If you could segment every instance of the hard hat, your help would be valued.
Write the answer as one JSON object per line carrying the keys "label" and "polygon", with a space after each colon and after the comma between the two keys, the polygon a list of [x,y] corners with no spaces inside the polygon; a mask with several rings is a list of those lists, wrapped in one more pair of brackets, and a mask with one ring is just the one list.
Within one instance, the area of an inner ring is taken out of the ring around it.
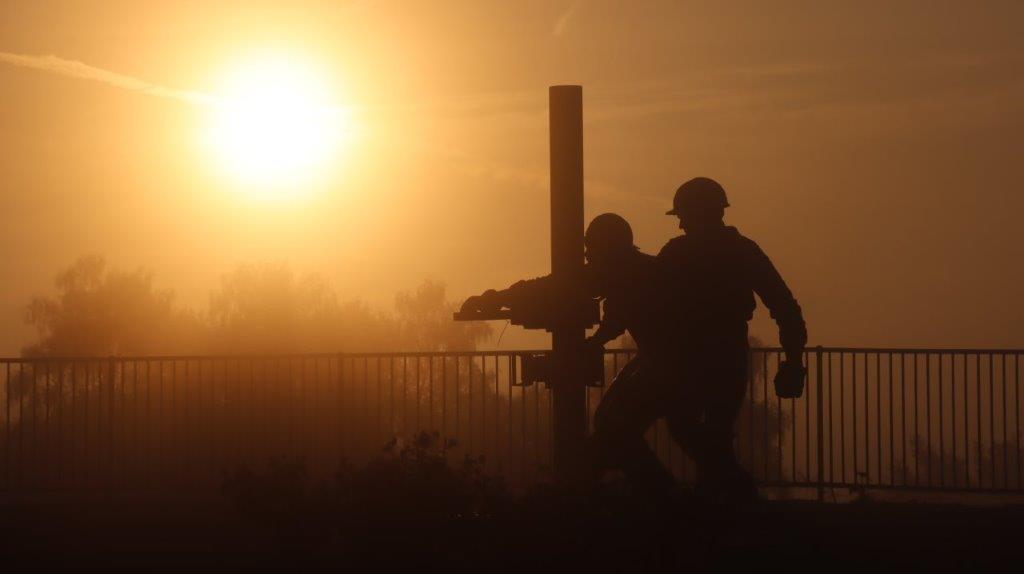
{"label": "hard hat", "polygon": [[612,213],[605,213],[595,217],[587,227],[584,240],[588,248],[609,249],[616,250],[633,248],[633,232],[628,222],[619,215]]}
{"label": "hard hat", "polygon": [[725,207],[729,206],[725,192],[721,185],[712,179],[704,177],[696,177],[684,183],[676,190],[673,202],[673,208],[665,213],[669,215],[679,215],[683,208],[688,206]]}

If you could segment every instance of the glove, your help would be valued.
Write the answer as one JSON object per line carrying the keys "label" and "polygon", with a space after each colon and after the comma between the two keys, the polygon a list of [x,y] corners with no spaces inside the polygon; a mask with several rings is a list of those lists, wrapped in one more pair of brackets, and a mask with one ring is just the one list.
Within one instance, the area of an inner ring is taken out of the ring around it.
{"label": "glove", "polygon": [[487,290],[483,294],[469,297],[461,306],[460,312],[467,313],[475,313],[498,310],[503,306],[498,299],[498,293],[494,290]]}
{"label": "glove", "polygon": [[806,369],[798,362],[784,361],[780,364],[774,379],[775,392],[778,397],[783,398],[798,398],[803,395],[804,382],[806,374]]}

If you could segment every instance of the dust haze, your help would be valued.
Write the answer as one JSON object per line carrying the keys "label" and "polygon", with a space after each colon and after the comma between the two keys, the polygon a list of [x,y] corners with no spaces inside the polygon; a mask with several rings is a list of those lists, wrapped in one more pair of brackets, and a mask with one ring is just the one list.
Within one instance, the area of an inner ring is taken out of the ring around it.
{"label": "dust haze", "polygon": [[[587,217],[612,210],[628,218],[644,251],[655,252],[679,230],[665,214],[676,186],[697,174],[716,178],[730,194],[726,221],[759,241],[793,287],[813,328],[810,344],[936,347],[1021,347],[1024,234],[1021,227],[1024,135],[1024,43],[1019,32],[1024,6],[1015,2],[907,2],[884,6],[858,3],[658,2],[636,6],[598,1],[506,5],[472,2],[435,4],[355,3],[342,10],[323,3],[261,3],[260,11],[218,4],[198,13],[172,1],[134,6],[45,2],[0,8],[0,51],[17,55],[51,55],[115,75],[96,83],[44,66],[0,65],[5,98],[0,111],[0,172],[4,202],[0,223],[0,355],[15,355],[39,338],[25,316],[33,298],[57,296],[54,278],[85,255],[100,255],[112,269],[150,272],[155,289],[173,291],[176,304],[196,314],[209,313],[212,295],[245,266],[285,265],[299,277],[316,274],[340,300],[391,313],[397,296],[430,281],[453,300],[549,270],[546,85],[572,83],[585,86],[585,161]],[[294,201],[261,202],[222,178],[197,141],[208,112],[177,97],[148,98],[146,86],[179,86],[182,94],[206,93],[225,70],[251,52],[277,48],[313,58],[330,75],[340,103],[360,109],[361,135],[318,188]],[[540,347],[545,340],[510,327],[501,347]],[[759,314],[753,332],[774,344],[769,321]],[[135,87],[108,78],[145,79]]]}

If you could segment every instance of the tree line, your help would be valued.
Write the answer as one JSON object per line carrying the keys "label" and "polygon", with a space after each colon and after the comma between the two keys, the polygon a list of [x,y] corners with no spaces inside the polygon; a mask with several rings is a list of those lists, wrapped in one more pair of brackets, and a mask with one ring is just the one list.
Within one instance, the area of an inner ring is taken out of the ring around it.
{"label": "tree line", "polygon": [[21,351],[25,357],[66,356],[139,356],[143,355],[386,351],[399,350],[434,351],[472,350],[492,335],[488,324],[455,322],[451,318],[457,304],[448,300],[445,283],[425,281],[414,289],[396,293],[393,310],[376,309],[359,300],[342,300],[326,279],[317,274],[298,275],[285,263],[245,264],[222,276],[220,284],[211,290],[206,308],[193,308],[180,303],[172,290],[158,287],[153,272],[147,269],[123,270],[110,265],[102,256],[83,256],[57,274],[54,281],[55,293],[36,296],[25,307],[25,321],[35,329],[35,339]]}

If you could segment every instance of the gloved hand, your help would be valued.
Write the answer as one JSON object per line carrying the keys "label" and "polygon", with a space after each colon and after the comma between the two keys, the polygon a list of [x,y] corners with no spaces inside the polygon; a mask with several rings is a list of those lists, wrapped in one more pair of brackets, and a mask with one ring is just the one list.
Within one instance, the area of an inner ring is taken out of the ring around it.
{"label": "gloved hand", "polygon": [[494,311],[499,310],[502,306],[499,300],[497,291],[492,289],[486,291],[482,294],[468,297],[461,307],[459,312],[468,313],[474,313],[488,311]]}
{"label": "gloved hand", "polygon": [[783,398],[798,398],[803,395],[804,382],[806,374],[806,370],[801,363],[787,360],[782,362],[779,367],[774,379],[775,392],[778,397]]}
{"label": "gloved hand", "polygon": [[588,337],[584,342],[584,346],[583,349],[586,354],[603,356],[604,350],[604,342],[598,340],[592,337]]}

